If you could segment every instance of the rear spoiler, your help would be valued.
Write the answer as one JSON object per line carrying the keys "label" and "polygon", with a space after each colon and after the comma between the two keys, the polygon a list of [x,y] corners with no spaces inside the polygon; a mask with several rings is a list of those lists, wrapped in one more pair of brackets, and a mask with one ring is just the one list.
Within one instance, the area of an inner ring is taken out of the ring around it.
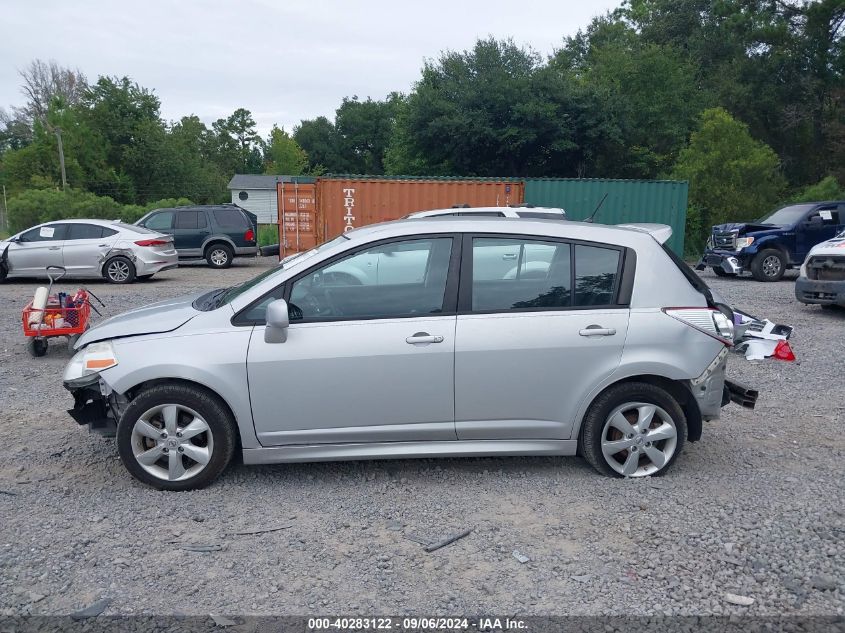
{"label": "rear spoiler", "polygon": [[621,228],[625,228],[647,233],[653,237],[658,243],[663,244],[672,236],[673,232],[672,228],[669,226],[664,224],[650,223],[626,223],[615,225]]}

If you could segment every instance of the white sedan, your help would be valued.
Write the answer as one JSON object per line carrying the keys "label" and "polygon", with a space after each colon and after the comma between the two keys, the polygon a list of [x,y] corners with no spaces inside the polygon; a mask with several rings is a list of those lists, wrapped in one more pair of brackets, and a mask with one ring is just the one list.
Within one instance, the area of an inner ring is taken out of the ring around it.
{"label": "white sedan", "polygon": [[0,281],[9,278],[47,278],[47,267],[57,266],[65,268],[68,277],[85,278],[103,278],[110,282],[120,284],[147,279],[159,272],[178,266],[178,256],[171,237],[145,228],[116,221],[79,219],[69,219],[40,224],[0,242]]}

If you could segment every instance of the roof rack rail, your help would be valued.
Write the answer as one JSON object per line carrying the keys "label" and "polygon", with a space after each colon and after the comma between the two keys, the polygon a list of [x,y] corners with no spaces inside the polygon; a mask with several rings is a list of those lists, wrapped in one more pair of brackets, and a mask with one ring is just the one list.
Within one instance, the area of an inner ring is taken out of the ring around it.
{"label": "roof rack rail", "polygon": [[470,207],[472,206],[467,203],[463,203],[461,204],[457,204],[451,205],[450,209],[451,208],[472,208]]}
{"label": "roof rack rail", "polygon": [[508,207],[513,208],[536,208],[536,205],[528,203],[523,202],[521,203],[513,203],[508,205]]}

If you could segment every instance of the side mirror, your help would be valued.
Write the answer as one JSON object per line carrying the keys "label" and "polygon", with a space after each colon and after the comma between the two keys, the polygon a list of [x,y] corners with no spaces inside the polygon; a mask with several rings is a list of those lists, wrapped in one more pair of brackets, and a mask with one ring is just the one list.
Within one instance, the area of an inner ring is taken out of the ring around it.
{"label": "side mirror", "polygon": [[282,343],[286,342],[289,323],[288,303],[283,299],[279,299],[272,302],[267,306],[266,315],[266,323],[264,335],[265,342],[271,344]]}
{"label": "side mirror", "polygon": [[820,215],[816,214],[816,215],[811,216],[807,219],[806,224],[813,226],[820,225],[824,222]]}

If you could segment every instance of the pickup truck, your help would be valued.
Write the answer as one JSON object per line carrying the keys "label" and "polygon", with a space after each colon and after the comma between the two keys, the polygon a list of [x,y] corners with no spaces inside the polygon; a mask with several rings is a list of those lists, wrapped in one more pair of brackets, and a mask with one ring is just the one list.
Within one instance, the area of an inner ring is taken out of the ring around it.
{"label": "pickup truck", "polygon": [[714,226],[705,251],[696,267],[699,271],[709,266],[717,276],[735,276],[749,271],[757,281],[779,281],[787,269],[799,267],[813,246],[830,239],[845,229],[845,200],[794,204],[783,207],[757,221],[746,223],[731,223]]}

